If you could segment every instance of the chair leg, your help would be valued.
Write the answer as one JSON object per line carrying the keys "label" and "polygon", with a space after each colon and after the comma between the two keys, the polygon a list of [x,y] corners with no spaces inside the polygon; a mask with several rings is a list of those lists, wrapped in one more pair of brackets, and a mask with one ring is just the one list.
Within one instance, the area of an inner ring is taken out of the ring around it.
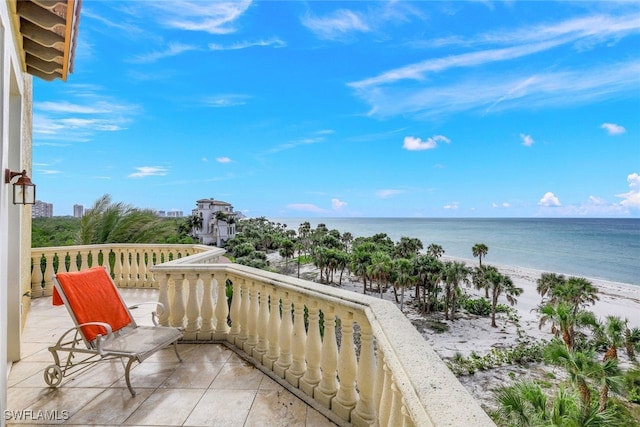
{"label": "chair leg", "polygon": [[174,341],[173,345],[174,347],[174,351],[179,361],[181,362],[183,361],[178,351],[177,342],[178,341]]}
{"label": "chair leg", "polygon": [[125,378],[127,386],[132,396],[135,397],[136,393],[134,389],[132,388],[130,380],[130,370],[132,365],[136,358],[130,357],[126,366],[125,371]]}

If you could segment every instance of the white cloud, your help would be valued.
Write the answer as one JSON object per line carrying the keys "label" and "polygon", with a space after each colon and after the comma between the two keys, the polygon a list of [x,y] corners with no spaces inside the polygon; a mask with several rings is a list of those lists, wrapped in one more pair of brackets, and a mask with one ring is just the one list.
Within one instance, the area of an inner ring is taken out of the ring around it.
{"label": "white cloud", "polygon": [[606,130],[607,131],[609,135],[615,135],[622,134],[626,132],[626,129],[622,126],[617,124],[611,123],[602,123],[601,128]]}
{"label": "white cloud", "polygon": [[145,166],[139,167],[134,168],[138,171],[127,176],[133,178],[141,178],[149,176],[165,176],[167,173],[167,169],[163,167],[157,166]]}
{"label": "white cloud", "polygon": [[561,206],[559,199],[555,196],[553,192],[546,192],[543,197],[542,197],[538,203],[538,205],[542,206],[551,207],[556,207]]}
{"label": "white cloud", "polygon": [[500,204],[498,204],[494,202],[493,204],[492,202],[492,207],[495,208],[510,208],[511,206],[511,204],[507,202],[504,202]]}
{"label": "white cloud", "polygon": [[365,18],[361,15],[350,10],[340,9],[330,15],[322,17],[316,17],[308,15],[302,19],[302,24],[322,39],[335,40],[341,39],[350,34],[356,32],[366,32],[370,31],[369,25],[365,22]]}
{"label": "white cloud", "polygon": [[208,158],[204,157],[201,159],[203,162],[208,162]]}
{"label": "white cloud", "polygon": [[446,143],[450,143],[450,141],[447,137],[440,135],[436,135],[428,138],[424,141],[418,137],[408,136],[404,138],[403,148],[410,151],[427,150],[436,148],[438,144],[442,142]]}
{"label": "white cloud", "polygon": [[230,107],[244,105],[246,104],[246,100],[249,99],[249,96],[240,94],[224,94],[204,98],[203,103],[208,107],[220,108],[221,107]]}
{"label": "white cloud", "polygon": [[534,141],[531,135],[524,134],[520,134],[520,136],[522,140],[522,145],[529,147],[533,145],[534,143]]}
{"label": "white cloud", "polygon": [[384,189],[380,190],[375,193],[378,198],[388,198],[396,195],[405,193],[406,191],[405,190],[393,189]]}
{"label": "white cloud", "polygon": [[619,197],[623,199],[620,203],[620,205],[630,208],[640,208],[640,175],[637,173],[633,173],[628,175],[627,180],[630,190],[629,192],[616,195],[616,197]]}
{"label": "white cloud", "polygon": [[283,41],[277,38],[272,38],[272,39],[253,41],[254,42],[247,41],[234,43],[229,45],[224,45],[212,43],[208,45],[209,49],[215,51],[234,50],[238,50],[245,49],[253,47],[266,47],[281,48],[287,46],[286,42]]}
{"label": "white cloud", "polygon": [[346,207],[347,203],[336,198],[332,198],[331,201],[332,209],[335,210],[341,210],[345,205]]}
{"label": "white cloud", "polygon": [[176,56],[181,54],[185,52],[201,50],[199,47],[192,45],[188,45],[180,43],[170,43],[164,50],[148,53],[149,54],[140,55],[132,59],[131,62],[140,63],[152,63],[164,58]]}
{"label": "white cloud", "polygon": [[233,161],[228,157],[224,156],[222,157],[217,157],[216,160],[219,163],[229,163]]}
{"label": "white cloud", "polygon": [[295,203],[287,205],[287,208],[292,210],[309,212],[324,213],[327,211],[313,204]]}
{"label": "white cloud", "polygon": [[212,34],[229,34],[235,32],[234,22],[239,19],[251,4],[251,0],[244,0],[242,1],[230,1],[226,2],[220,1],[212,2],[190,1],[166,2],[162,1],[148,3],[148,7],[154,7],[165,14],[158,19],[167,27],[191,31],[200,31]]}
{"label": "white cloud", "polygon": [[457,210],[459,207],[459,202],[454,202],[447,204],[443,206],[444,209],[451,210]]}

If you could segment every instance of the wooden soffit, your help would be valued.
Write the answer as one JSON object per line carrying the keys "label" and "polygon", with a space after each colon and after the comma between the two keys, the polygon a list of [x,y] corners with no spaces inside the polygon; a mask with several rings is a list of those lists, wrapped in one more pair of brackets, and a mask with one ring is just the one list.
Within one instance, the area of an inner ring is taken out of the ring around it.
{"label": "wooden soffit", "polygon": [[36,77],[49,81],[58,78],[65,81],[69,73],[73,73],[73,63],[77,31],[81,6],[81,0],[10,0],[9,2],[15,25],[18,30],[18,41],[23,63],[23,70]]}

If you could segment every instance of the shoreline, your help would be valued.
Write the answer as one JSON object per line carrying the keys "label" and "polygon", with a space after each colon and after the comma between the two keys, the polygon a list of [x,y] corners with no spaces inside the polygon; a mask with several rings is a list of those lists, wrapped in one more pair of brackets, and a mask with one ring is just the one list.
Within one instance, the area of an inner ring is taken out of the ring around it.
{"label": "shoreline", "polygon": [[[523,289],[523,293],[517,297],[517,303],[512,307],[517,315],[517,320],[504,313],[497,313],[497,328],[491,327],[489,316],[478,316],[460,310],[455,321],[445,320],[441,312],[425,315],[417,310],[410,304],[413,299],[413,292],[405,292],[404,313],[425,340],[446,363],[459,356],[468,357],[474,354],[482,356],[496,349],[514,348],[522,340],[529,341],[552,340],[551,324],[539,328],[539,316],[536,310],[542,300],[536,290],[537,280],[544,271],[511,265],[501,265],[483,262],[483,265],[492,265],[511,278],[516,286]],[[505,365],[457,378],[477,400],[486,407],[491,408],[496,405],[492,390],[501,386],[512,384],[516,379],[531,378],[544,378],[545,373],[553,371],[556,376],[561,374],[557,368],[535,364],[527,366]],[[604,320],[608,315],[628,319],[630,328],[640,327],[640,286],[584,277],[599,289],[599,301],[585,309],[593,312],[599,320]],[[362,294],[362,282],[346,271],[340,288]],[[304,264],[301,270],[307,279],[315,274],[314,282],[318,280],[318,269],[311,264]],[[484,292],[469,286],[461,285],[462,291],[473,298],[484,297]],[[442,259],[462,261],[469,266],[478,266],[478,260],[442,256]],[[281,258],[277,252],[267,255],[272,266],[279,265]],[[393,291],[390,287],[382,297],[395,303]],[[620,351],[621,364],[629,364],[625,352]],[[505,297],[501,296],[498,303],[509,305]],[[369,296],[378,297],[377,293],[367,292]],[[297,272],[293,270],[288,274],[295,276]]]}

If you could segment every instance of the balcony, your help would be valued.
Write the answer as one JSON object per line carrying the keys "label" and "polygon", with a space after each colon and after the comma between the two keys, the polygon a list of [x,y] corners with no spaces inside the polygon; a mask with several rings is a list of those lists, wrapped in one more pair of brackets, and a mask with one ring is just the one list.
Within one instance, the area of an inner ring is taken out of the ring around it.
{"label": "balcony", "polygon": [[[47,281],[56,268],[71,271],[98,264],[106,265],[128,301],[158,300],[168,307],[160,317],[161,324],[185,327],[185,336],[181,348],[186,357],[182,364],[173,360],[171,351],[159,355],[157,360],[147,360],[132,371],[133,387],[145,389],[141,398],[126,398],[127,390],[122,383],[122,368],[108,364],[73,380],[52,393],[42,381],[42,369],[51,362],[45,348],[54,343],[68,316],[63,308],[55,315],[48,299],[34,299],[23,339],[23,355],[30,355],[14,366],[10,377],[9,410],[16,401],[24,402],[54,393],[46,402],[73,402],[79,393],[86,399],[91,395],[91,410],[76,408],[66,424],[117,424],[123,420],[102,421],[96,414],[126,415],[125,424],[200,425],[212,425],[254,425],[255,421],[293,425],[482,426],[494,424],[399,310],[388,301],[235,264],[218,262],[224,250],[195,245],[97,245],[87,246],[32,249],[33,268],[32,296],[51,295],[51,283]],[[238,415],[235,424],[220,417]],[[54,407],[32,409],[68,409],[59,405]],[[25,399],[21,393],[31,393],[31,399]]]}

